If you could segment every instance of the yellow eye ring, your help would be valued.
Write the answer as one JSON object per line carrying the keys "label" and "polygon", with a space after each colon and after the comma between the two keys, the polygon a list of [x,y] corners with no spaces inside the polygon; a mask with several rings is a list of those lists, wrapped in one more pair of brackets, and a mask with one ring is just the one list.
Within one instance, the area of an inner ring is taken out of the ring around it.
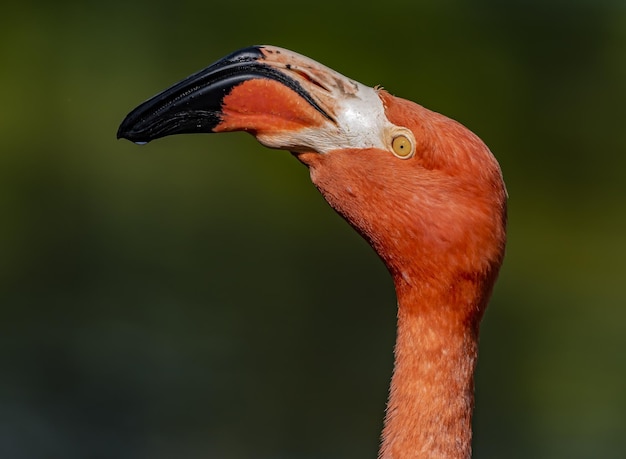
{"label": "yellow eye ring", "polygon": [[392,141],[392,145],[393,153],[398,157],[402,159],[406,159],[410,158],[413,154],[414,150],[411,141],[407,136],[403,135],[399,135],[394,137]]}

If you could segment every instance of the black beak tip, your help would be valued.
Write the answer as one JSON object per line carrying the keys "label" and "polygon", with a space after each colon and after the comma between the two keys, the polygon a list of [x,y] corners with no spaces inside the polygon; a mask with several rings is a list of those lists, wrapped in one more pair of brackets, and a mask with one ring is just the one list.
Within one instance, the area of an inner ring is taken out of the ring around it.
{"label": "black beak tip", "polygon": [[116,137],[118,140],[121,139],[127,139],[127,137],[128,137],[125,129],[124,128],[123,124],[121,125],[120,125],[117,131]]}
{"label": "black beak tip", "polygon": [[120,125],[117,131],[116,137],[119,141],[119,139],[125,139],[138,144],[143,144],[147,143],[150,139],[146,139],[142,138],[141,134],[136,132],[133,128],[134,122],[130,120],[128,115]]}

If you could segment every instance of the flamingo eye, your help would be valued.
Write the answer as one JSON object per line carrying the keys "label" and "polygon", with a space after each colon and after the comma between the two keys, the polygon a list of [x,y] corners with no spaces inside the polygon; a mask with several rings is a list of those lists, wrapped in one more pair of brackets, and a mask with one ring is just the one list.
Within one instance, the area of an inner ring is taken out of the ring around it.
{"label": "flamingo eye", "polygon": [[392,141],[392,147],[394,154],[398,157],[402,159],[407,159],[413,156],[414,150],[411,140],[407,136],[403,135],[399,135],[394,137]]}

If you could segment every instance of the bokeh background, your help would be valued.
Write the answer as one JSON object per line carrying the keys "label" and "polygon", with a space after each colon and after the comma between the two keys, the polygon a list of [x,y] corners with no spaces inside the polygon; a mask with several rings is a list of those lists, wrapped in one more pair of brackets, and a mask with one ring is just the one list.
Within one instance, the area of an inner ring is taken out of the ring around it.
{"label": "bokeh background", "polygon": [[0,452],[2,459],[375,458],[391,370],[395,325],[395,296],[387,272],[372,250],[328,207],[310,183],[306,169],[285,152],[265,150],[246,134],[170,137],[142,147],[114,139],[120,120],[141,101],[237,48],[266,42],[299,51],[367,84],[377,85],[462,121],[485,140],[502,164],[510,196],[510,239],[506,261],[482,328],[475,420],[475,458],[626,458],[626,4],[622,1],[406,1],[364,2],[210,1],[25,1],[6,4],[0,17]]}

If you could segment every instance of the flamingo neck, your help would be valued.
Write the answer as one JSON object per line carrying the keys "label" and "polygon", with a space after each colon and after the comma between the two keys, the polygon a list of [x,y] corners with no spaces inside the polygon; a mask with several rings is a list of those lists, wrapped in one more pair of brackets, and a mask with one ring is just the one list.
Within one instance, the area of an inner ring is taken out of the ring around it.
{"label": "flamingo neck", "polygon": [[458,302],[449,298],[443,301],[421,295],[403,295],[399,291],[398,331],[395,349],[395,362],[379,459],[471,459],[471,417],[474,404],[473,377],[477,357],[479,317],[467,317],[458,310]]}

